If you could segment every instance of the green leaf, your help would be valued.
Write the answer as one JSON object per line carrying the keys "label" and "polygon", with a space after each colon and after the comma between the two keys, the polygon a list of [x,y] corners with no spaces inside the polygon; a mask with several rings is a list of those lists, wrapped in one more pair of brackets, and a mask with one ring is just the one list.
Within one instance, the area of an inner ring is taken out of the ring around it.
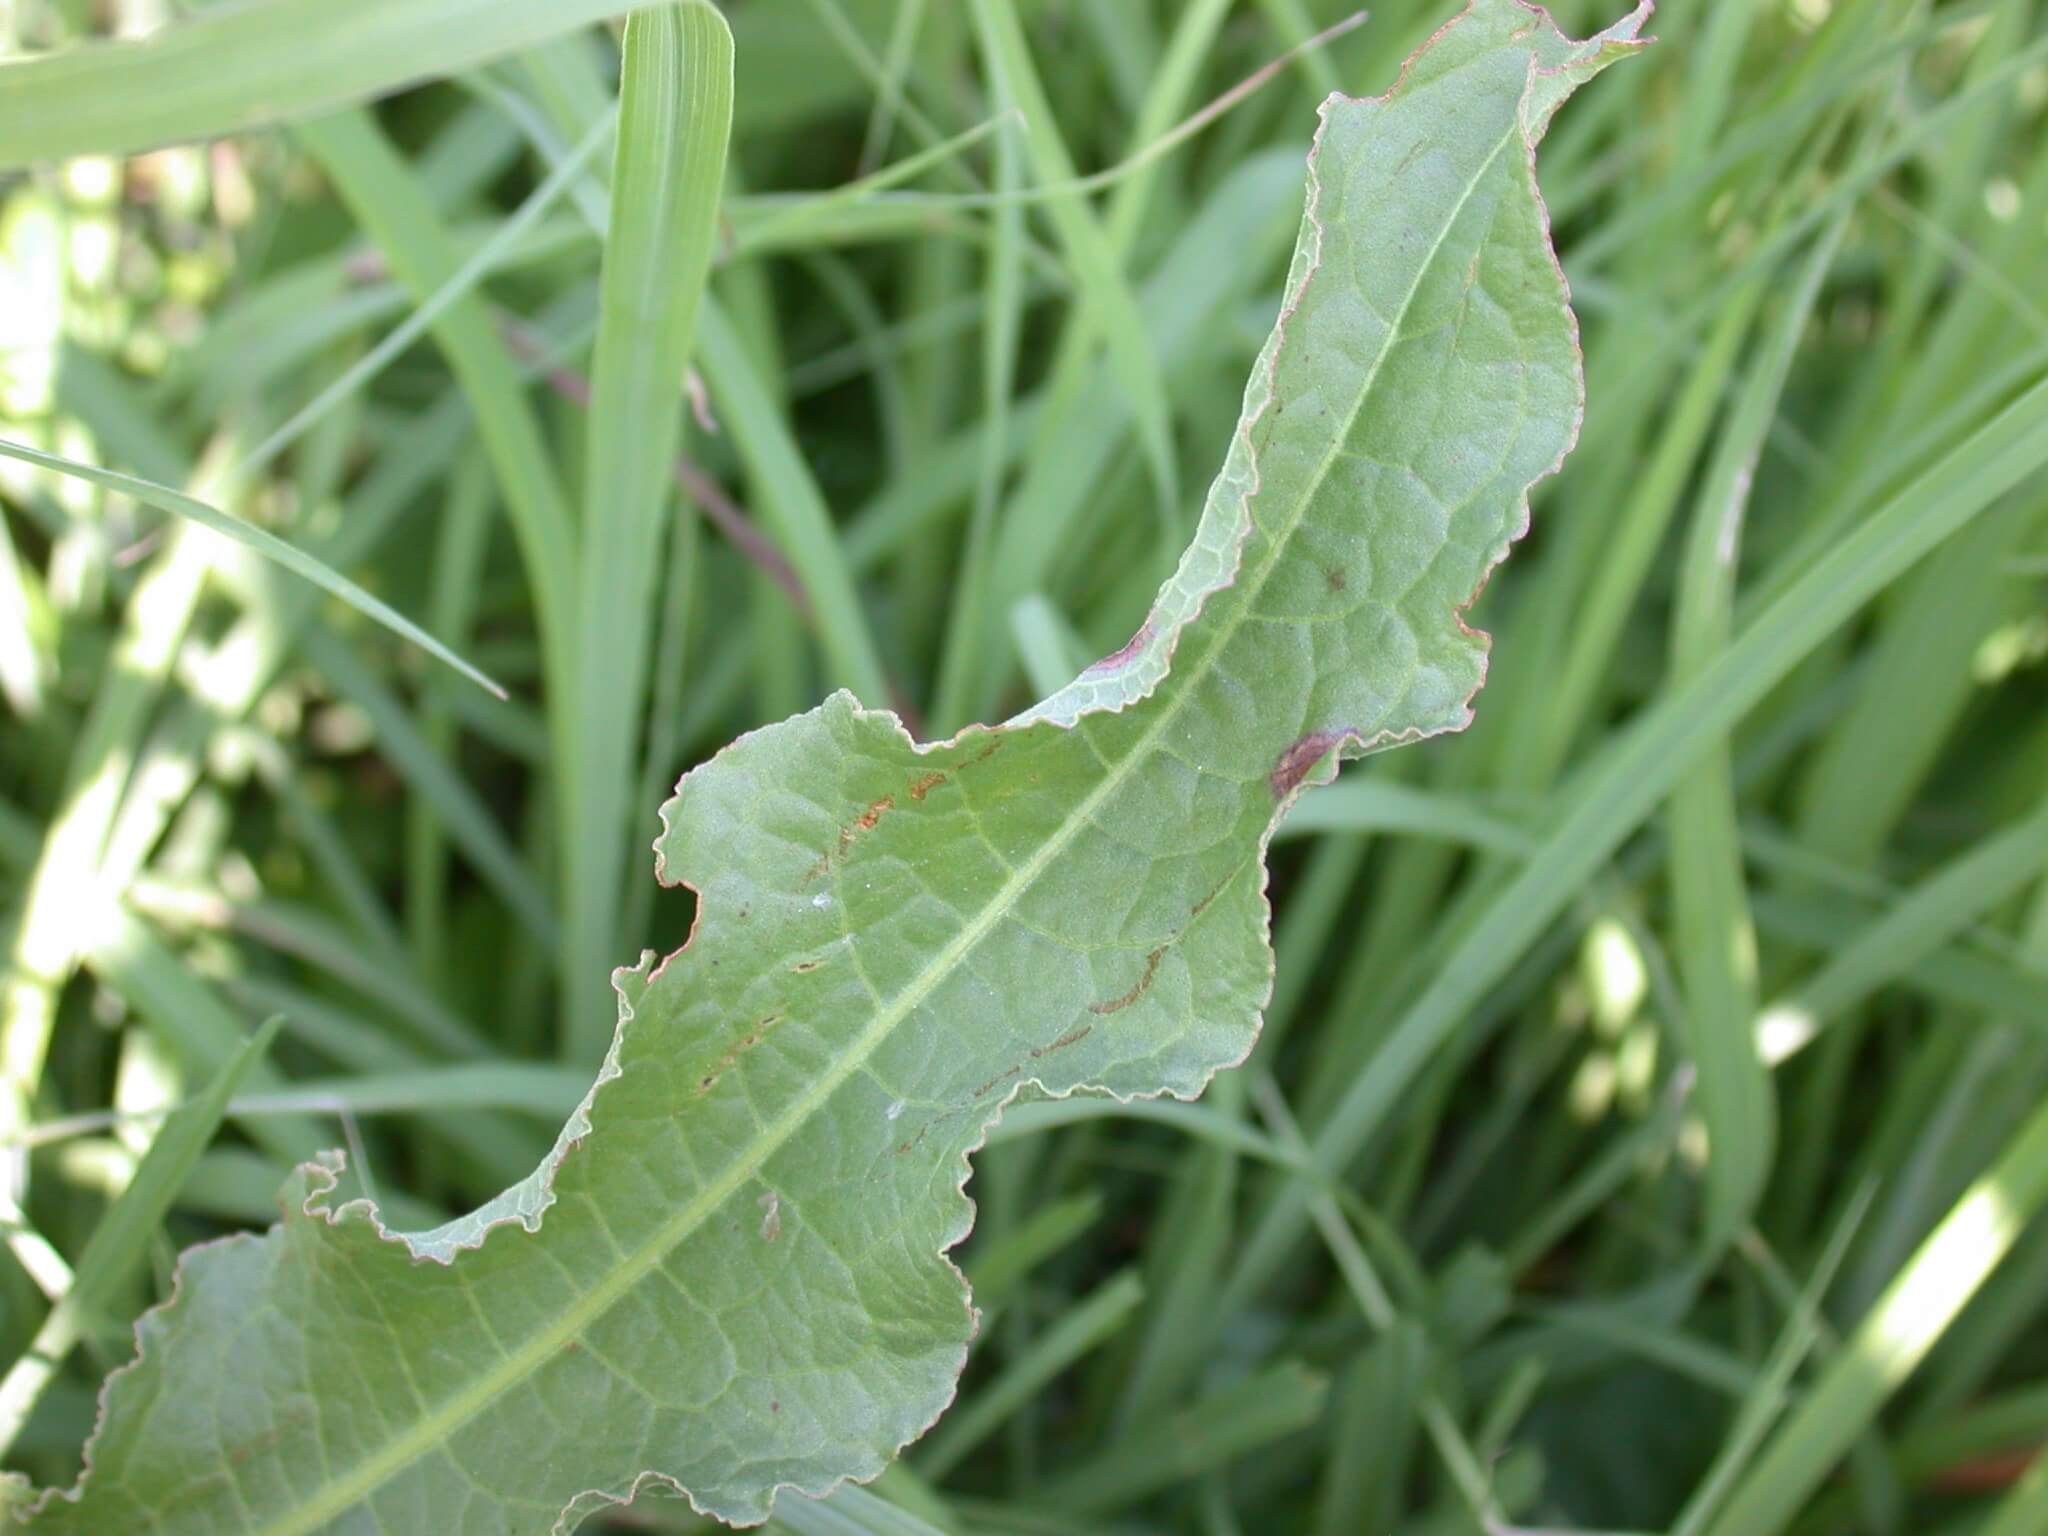
{"label": "green leaf", "polygon": [[[112,1379],[81,1489],[46,1501],[32,1524],[49,1531],[251,1532],[560,1530],[649,1484],[684,1489],[699,1508],[736,1523],[766,1519],[779,1488],[814,1494],[876,1473],[950,1403],[974,1322],[964,1282],[942,1255],[968,1232],[967,1157],[1018,1092],[1191,1096],[1249,1050],[1272,978],[1262,853],[1286,805],[1344,758],[1463,726],[1486,651],[1458,615],[1526,522],[1528,489],[1569,450],[1582,406],[1575,334],[1533,176],[1533,148],[1565,95],[1634,44],[1642,13],[1579,45],[1516,0],[1480,0],[1415,58],[1388,97],[1326,103],[1283,311],[1247,386],[1242,418],[1193,544],[1132,643],[1017,720],[921,748],[892,716],[839,693],[811,712],[744,737],[686,778],[664,811],[657,871],[700,897],[691,944],[617,975],[622,1021],[603,1072],[540,1169],[480,1211],[431,1233],[388,1234],[367,1202],[335,1206],[336,1159],[307,1166],[290,1187],[281,1228],[187,1255],[176,1299],[141,1325],[141,1362]],[[1076,1508],[1125,1498],[1133,1469],[1120,1463],[1058,1490]],[[1246,1422],[1263,1438],[1314,1417],[1322,1388],[1303,1375],[1284,1412]]]}
{"label": "green leaf", "polygon": [[[571,508],[546,447],[547,440],[482,294],[471,290],[444,304],[429,327],[474,414],[476,430],[491,461],[529,578],[542,646],[543,681],[551,692],[567,698],[575,688],[577,536]],[[319,165],[400,280],[422,304],[433,304],[443,288],[460,286],[462,262],[425,183],[398,153],[371,113],[350,110],[298,125],[293,136]],[[564,714],[552,716],[555,753],[562,762],[572,759]]]}
{"label": "green leaf", "polygon": [[258,0],[219,6],[139,40],[85,44],[36,58],[0,63],[0,169],[88,154],[127,154],[173,142],[216,137],[374,97],[433,76],[451,74],[631,8],[632,0],[355,0],[341,7],[324,0]]}
{"label": "green leaf", "polygon": [[505,697],[504,688],[386,604],[322,562],[261,527],[173,489],[136,477],[75,461],[10,440],[0,439],[0,456],[126,494],[169,515],[179,516],[250,549],[337,597],[359,613],[419,647],[496,696]]}

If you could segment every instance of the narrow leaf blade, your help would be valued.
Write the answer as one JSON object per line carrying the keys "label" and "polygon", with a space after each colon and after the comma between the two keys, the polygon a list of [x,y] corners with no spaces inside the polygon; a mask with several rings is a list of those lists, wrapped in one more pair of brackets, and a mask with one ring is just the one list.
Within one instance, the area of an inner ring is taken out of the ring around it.
{"label": "narrow leaf blade", "polygon": [[566,990],[564,1043],[570,1058],[587,1064],[601,1054],[610,1025],[601,980],[619,924],[629,810],[641,731],[662,531],[672,500],[671,469],[681,432],[685,379],[715,236],[732,112],[733,58],[731,33],[715,8],[695,3],[642,10],[628,21],[623,54],[620,120],[594,358],[580,558],[578,684],[567,812],[565,904],[568,974],[585,983]]}
{"label": "narrow leaf blade", "polygon": [[119,492],[167,514],[181,517],[246,546],[285,569],[326,590],[369,619],[414,644],[501,699],[507,696],[503,687],[398,612],[320,560],[262,528],[173,489],[136,477],[51,454],[16,442],[0,439],[0,455]]}
{"label": "narrow leaf blade", "polygon": [[0,66],[0,169],[90,154],[126,154],[170,143],[215,137],[377,96],[435,75],[451,74],[630,8],[630,0],[360,0],[338,7],[321,0],[264,0],[221,7],[134,41],[91,43]]}

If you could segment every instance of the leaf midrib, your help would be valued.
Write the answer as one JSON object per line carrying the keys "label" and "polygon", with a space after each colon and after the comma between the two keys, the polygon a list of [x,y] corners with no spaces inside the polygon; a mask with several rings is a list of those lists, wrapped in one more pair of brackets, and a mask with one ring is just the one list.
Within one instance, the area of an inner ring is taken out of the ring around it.
{"label": "leaf midrib", "polygon": [[[1132,748],[939,954],[882,1008],[842,1054],[713,1179],[679,1207],[673,1219],[561,1312],[551,1326],[530,1336],[498,1363],[343,1476],[325,1483],[314,1497],[259,1528],[260,1536],[305,1536],[366,1498],[398,1472],[425,1456],[582,1334],[635,1288],[722,1205],[740,1191],[1003,919],[1151,751],[1231,639],[1322,487],[1374,389],[1415,299],[1467,205],[1521,125],[1518,103],[1501,139],[1466,184],[1442,224],[1397,311],[1339,430],[1251,581],[1234,585],[1244,599],[1222,615],[1223,626],[1213,645]],[[1323,267],[1319,221],[1317,262],[1303,280],[1302,295]],[[1252,533],[1250,506],[1261,485],[1245,496],[1245,539]],[[1198,622],[1200,608],[1185,623]]]}

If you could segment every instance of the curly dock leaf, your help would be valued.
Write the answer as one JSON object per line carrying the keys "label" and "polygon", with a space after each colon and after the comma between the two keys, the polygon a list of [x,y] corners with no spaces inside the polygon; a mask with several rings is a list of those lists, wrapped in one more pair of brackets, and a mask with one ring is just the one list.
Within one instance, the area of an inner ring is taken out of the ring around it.
{"label": "curly dock leaf", "polygon": [[194,1249],[170,1299],[141,1323],[139,1360],[110,1378],[85,1477],[29,1515],[38,1531],[548,1533],[655,1482],[734,1523],[762,1521],[778,1488],[814,1493],[874,1474],[948,1406],[975,1321],[964,1281],[943,1255],[969,1231],[968,1155],[1018,1090],[1190,1096],[1250,1048],[1272,976],[1262,851],[1287,803],[1346,756],[1460,727],[1484,672],[1485,642],[1458,615],[1526,522],[1528,489],[1569,450],[1582,406],[1575,331],[1534,178],[1534,147],[1562,99],[1634,42],[1643,12],[1580,44],[1519,0],[1479,0],[1412,59],[1387,97],[1325,103],[1283,310],[1247,386],[1242,419],[1192,545],[1132,643],[1017,720],[926,747],[848,695],[739,740],[686,777],[662,814],[658,872],[700,895],[690,944],[617,976],[622,1021],[601,1075],[540,1170],[478,1213],[426,1235],[388,1234],[367,1202],[333,1203],[338,1162],[302,1170],[279,1228]]}

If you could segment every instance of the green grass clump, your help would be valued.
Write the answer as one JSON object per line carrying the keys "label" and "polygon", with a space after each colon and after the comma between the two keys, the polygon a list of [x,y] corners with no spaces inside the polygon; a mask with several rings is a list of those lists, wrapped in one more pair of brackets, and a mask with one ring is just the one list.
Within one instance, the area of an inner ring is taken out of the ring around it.
{"label": "green grass clump", "polygon": [[[658,891],[642,854],[668,786],[728,740],[843,687],[937,735],[1010,714],[1127,638],[1186,540],[1280,294],[1317,99],[1380,90],[1450,12],[1445,0],[1390,0],[1359,27],[1334,0],[735,0],[730,153],[712,79],[663,74],[599,5],[270,1],[197,14],[144,41],[50,51],[158,12],[47,2],[1,19],[0,211],[0,914],[9,952],[0,1039],[0,1438],[38,1485],[73,1479],[97,1388],[185,1244],[269,1219],[288,1170],[336,1144],[397,1228],[433,1227],[526,1175],[589,1084],[612,1026],[606,969],[689,932],[689,896]],[[1474,621],[1496,638],[1472,730],[1367,761],[1297,807],[1273,856],[1277,988],[1256,1054],[1194,1106],[1080,1099],[1014,1108],[976,1164],[977,1229],[961,1256],[986,1315],[953,1411],[872,1488],[777,1507],[789,1531],[1827,1534],[2048,1532],[2048,1225],[2048,688],[2048,14],[2032,0],[1666,0],[1655,47],[1587,90],[1545,141],[1543,180],[1587,355],[1583,438]],[[643,1498],[618,1528],[697,1529],[678,1505]],[[1590,0],[1556,7],[1573,36],[1617,19]],[[195,502],[232,514],[235,543],[188,519]],[[686,7],[637,14],[640,27],[705,25]],[[281,539],[327,591],[267,562]],[[427,637],[506,696],[428,656]]]}

